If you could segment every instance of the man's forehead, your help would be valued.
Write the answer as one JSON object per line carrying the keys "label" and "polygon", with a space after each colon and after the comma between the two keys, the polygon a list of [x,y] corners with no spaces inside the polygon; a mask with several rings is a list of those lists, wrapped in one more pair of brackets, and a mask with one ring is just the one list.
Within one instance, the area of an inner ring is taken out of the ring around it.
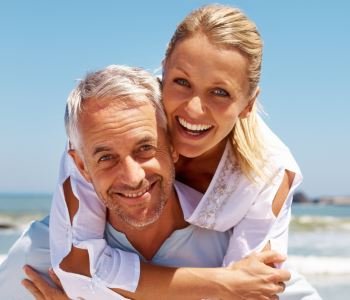
{"label": "man's forehead", "polygon": [[[107,139],[103,140],[103,139],[95,141],[91,146],[91,151],[92,155],[95,155],[101,152],[119,150],[128,148],[131,149],[147,143],[148,144],[152,144],[156,145],[158,141],[157,135],[148,132],[144,133],[141,133],[132,137],[127,140],[123,140],[124,143],[122,144],[121,145],[120,140],[113,140]],[[120,143],[115,143],[115,142],[119,142]]]}
{"label": "man's forehead", "polygon": [[84,112],[80,121],[80,131],[83,139],[83,143],[93,152],[97,152],[101,149],[110,147],[114,147],[115,142],[121,143],[136,144],[142,143],[147,141],[152,142],[157,141],[158,137],[158,127],[155,109],[152,104],[148,103],[128,108],[121,108],[110,103],[110,105],[104,106],[92,105],[93,110],[87,110]]}
{"label": "man's forehead", "polygon": [[86,99],[83,107],[82,105],[80,114],[78,119],[78,123],[85,125],[84,123],[88,122],[89,123],[93,122],[99,124],[105,122],[106,119],[110,118],[114,118],[121,123],[127,121],[132,122],[133,120],[126,119],[127,116],[131,115],[136,119],[142,117],[153,119],[156,118],[156,110],[153,104],[149,101],[142,101],[142,99],[139,101],[130,101],[122,99],[108,99]]}
{"label": "man's forehead", "polygon": [[135,108],[146,105],[149,105],[153,107],[152,103],[147,97],[139,95],[127,95],[118,97],[114,96],[108,96],[108,95],[102,98],[88,98],[83,100],[81,106],[82,112],[87,111],[97,111],[101,109],[112,108],[118,110],[125,110]]}

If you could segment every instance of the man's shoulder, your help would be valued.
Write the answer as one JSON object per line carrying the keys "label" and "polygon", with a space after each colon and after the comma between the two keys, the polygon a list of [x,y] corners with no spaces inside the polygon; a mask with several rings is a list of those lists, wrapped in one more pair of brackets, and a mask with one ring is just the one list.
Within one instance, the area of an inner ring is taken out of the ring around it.
{"label": "man's shoulder", "polygon": [[49,232],[48,228],[49,222],[49,218],[47,217],[40,221],[35,221],[31,223],[21,236],[10,249],[6,257],[0,266],[0,290],[1,298],[6,299],[32,299],[28,292],[23,287],[20,281],[26,277],[22,269],[25,264],[30,265],[42,273],[47,275],[47,271],[50,266],[49,241]]}

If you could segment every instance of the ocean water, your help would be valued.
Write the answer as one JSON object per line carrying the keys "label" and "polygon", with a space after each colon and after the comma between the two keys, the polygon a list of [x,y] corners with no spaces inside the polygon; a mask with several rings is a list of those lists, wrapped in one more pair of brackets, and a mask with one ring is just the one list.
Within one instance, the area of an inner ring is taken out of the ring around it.
{"label": "ocean water", "polygon": [[307,278],[316,288],[324,299],[341,300],[350,298],[350,206],[312,205],[300,205],[293,205],[292,212],[292,221],[290,226],[289,243],[289,248],[290,264]]}
{"label": "ocean water", "polygon": [[31,221],[35,219],[40,219],[49,213],[51,201],[51,195],[20,194],[0,194],[0,255],[6,253],[10,247],[17,239],[29,223]]}
{"label": "ocean water", "polygon": [[[293,205],[289,239],[289,264],[305,276],[316,288],[324,299],[339,300],[350,299],[350,206],[299,205]],[[48,214],[50,207],[51,195],[0,195],[0,261],[31,220],[41,218]]]}

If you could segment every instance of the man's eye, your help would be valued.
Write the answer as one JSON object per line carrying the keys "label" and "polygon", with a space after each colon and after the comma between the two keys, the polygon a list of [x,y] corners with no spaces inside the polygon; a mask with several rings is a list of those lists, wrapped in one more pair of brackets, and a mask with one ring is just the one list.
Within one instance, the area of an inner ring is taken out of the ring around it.
{"label": "man's eye", "polygon": [[142,145],[138,150],[138,154],[140,158],[149,158],[154,156],[156,152],[156,147],[152,145]]}
{"label": "man's eye", "polygon": [[98,162],[102,162],[109,161],[113,159],[113,156],[111,155],[105,155],[101,156],[98,160]]}
{"label": "man's eye", "polygon": [[225,90],[220,88],[216,88],[213,90],[213,94],[217,96],[223,97],[227,97],[231,95]]}
{"label": "man's eye", "polygon": [[152,145],[144,145],[140,147],[139,151],[141,152],[145,152],[154,151],[155,149],[156,148]]}
{"label": "man's eye", "polygon": [[179,85],[188,87],[190,86],[189,82],[185,79],[181,78],[177,78],[173,80],[175,81],[174,82],[178,84]]}

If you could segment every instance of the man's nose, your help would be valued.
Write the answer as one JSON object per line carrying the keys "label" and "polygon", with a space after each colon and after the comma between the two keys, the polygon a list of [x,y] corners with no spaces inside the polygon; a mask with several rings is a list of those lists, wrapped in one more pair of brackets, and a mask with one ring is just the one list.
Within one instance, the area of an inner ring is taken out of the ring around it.
{"label": "man's nose", "polygon": [[203,114],[205,111],[205,106],[203,100],[200,96],[196,95],[197,96],[194,96],[188,101],[186,109],[189,115],[195,117],[198,115]]}
{"label": "man's nose", "polygon": [[129,156],[124,159],[120,171],[120,182],[128,186],[137,188],[142,182],[145,178],[145,172],[141,164],[132,157]]}

